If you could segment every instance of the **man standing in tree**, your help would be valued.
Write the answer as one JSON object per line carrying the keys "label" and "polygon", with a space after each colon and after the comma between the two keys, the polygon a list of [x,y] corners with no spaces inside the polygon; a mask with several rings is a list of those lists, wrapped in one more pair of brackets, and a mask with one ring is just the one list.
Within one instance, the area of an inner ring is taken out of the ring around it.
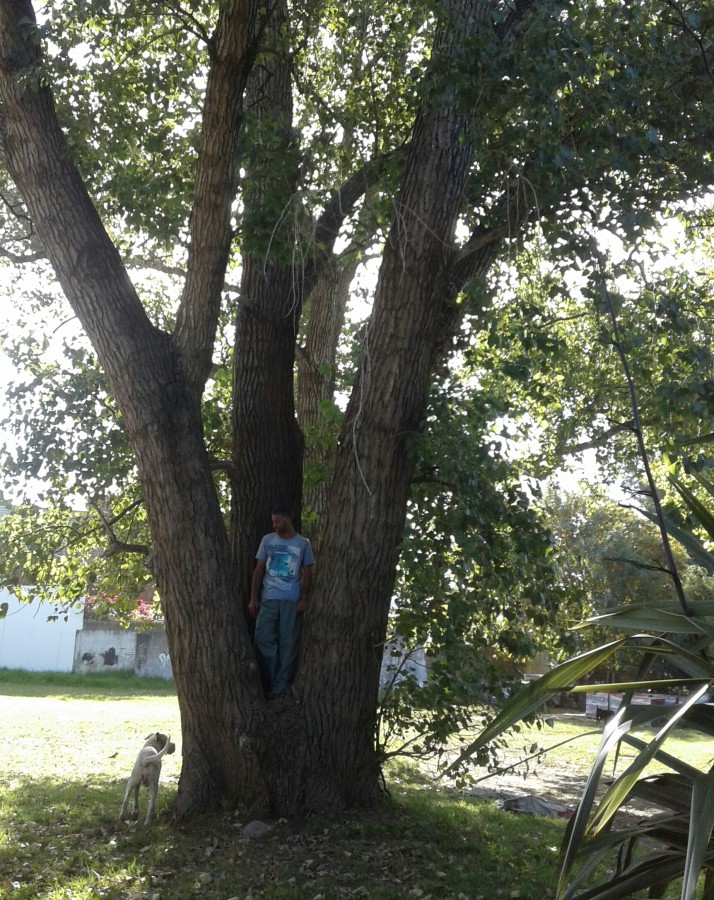
{"label": "man standing in tree", "polygon": [[256,555],[256,566],[253,574],[249,613],[256,621],[254,643],[268,697],[275,697],[285,692],[291,683],[296,666],[301,619],[300,615],[306,609],[312,577],[313,554],[310,542],[294,531],[291,510],[285,506],[275,506],[271,514],[273,533],[263,537]]}

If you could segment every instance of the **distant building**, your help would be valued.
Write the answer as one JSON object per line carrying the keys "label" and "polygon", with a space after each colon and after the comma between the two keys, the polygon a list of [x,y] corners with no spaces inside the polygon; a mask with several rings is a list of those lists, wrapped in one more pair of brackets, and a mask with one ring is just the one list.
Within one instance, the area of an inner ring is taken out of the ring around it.
{"label": "distant building", "polygon": [[55,614],[54,606],[31,600],[27,602],[20,601],[5,589],[0,589],[0,604],[8,603],[7,613],[0,621],[0,667],[36,671],[48,671],[69,672],[73,670],[76,635],[82,629],[83,613],[82,609],[73,609],[68,612],[66,620],[63,615],[50,622],[47,617]]}
{"label": "distant building", "polygon": [[17,599],[3,588],[0,592],[0,604],[8,603],[8,612],[0,621],[0,668],[22,669],[30,671],[78,672],[129,671],[145,676],[172,678],[172,671],[165,631],[162,625],[155,625],[151,628],[132,626],[125,628],[111,622],[86,618],[82,607],[75,607],[58,615],[53,604],[31,599],[25,602]]}

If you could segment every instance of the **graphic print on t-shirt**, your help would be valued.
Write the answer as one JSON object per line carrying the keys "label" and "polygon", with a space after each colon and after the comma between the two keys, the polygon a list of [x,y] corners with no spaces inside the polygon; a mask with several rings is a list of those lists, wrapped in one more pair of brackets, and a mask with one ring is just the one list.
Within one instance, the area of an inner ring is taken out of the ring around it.
{"label": "graphic print on t-shirt", "polygon": [[276,535],[264,535],[255,558],[259,561],[264,561],[266,566],[261,589],[261,599],[280,599],[297,600],[300,595],[302,567],[312,565],[314,561],[309,541],[297,534],[290,539],[283,539]]}
{"label": "graphic print on t-shirt", "polygon": [[268,574],[274,577],[289,577],[297,574],[298,569],[297,562],[297,558],[291,554],[289,549],[273,549],[268,557],[267,568]]}

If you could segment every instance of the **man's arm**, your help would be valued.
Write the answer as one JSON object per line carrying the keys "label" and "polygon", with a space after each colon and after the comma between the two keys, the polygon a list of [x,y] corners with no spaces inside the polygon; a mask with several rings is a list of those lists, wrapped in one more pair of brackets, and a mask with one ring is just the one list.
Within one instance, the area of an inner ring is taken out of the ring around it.
{"label": "man's arm", "polygon": [[258,560],[255,567],[252,578],[251,595],[248,610],[251,617],[254,618],[257,616],[260,603],[260,591],[266,564],[266,560]]}
{"label": "man's arm", "polygon": [[301,590],[298,602],[297,611],[301,613],[304,612],[308,604],[310,588],[312,580],[312,565],[308,566],[303,566],[301,573]]}

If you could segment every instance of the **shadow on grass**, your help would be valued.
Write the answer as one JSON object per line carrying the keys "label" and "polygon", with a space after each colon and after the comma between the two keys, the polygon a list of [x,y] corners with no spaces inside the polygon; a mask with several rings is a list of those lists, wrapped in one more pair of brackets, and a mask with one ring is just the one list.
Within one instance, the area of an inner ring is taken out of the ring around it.
{"label": "shadow on grass", "polygon": [[435,898],[551,897],[563,824],[552,820],[504,813],[492,803],[422,787],[398,785],[391,801],[378,810],[349,812],[339,817],[309,817],[299,823],[272,822],[269,834],[258,842],[241,839],[241,821],[228,814],[215,815],[179,829],[171,819],[172,789],[160,790],[156,825],[147,830],[135,823],[117,823],[124,783],[109,781],[55,783],[43,777],[3,784],[0,799],[0,897],[3,884],[11,886],[7,896],[22,900],[33,898],[136,898],[156,895],[174,900],[192,897],[338,898],[348,896],[395,898],[430,895]]}
{"label": "shadow on grass", "polygon": [[[43,897],[124,897],[130,894],[116,893],[117,884],[135,883],[147,877],[140,859],[145,849],[158,841],[165,848],[171,821],[170,808],[174,792],[169,789],[159,793],[156,827],[152,830],[140,829],[135,823],[123,824],[117,821],[125,784],[124,780],[57,781],[42,777],[6,779],[0,776],[0,896],[21,899]],[[142,793],[140,811],[145,808],[145,797]]]}

